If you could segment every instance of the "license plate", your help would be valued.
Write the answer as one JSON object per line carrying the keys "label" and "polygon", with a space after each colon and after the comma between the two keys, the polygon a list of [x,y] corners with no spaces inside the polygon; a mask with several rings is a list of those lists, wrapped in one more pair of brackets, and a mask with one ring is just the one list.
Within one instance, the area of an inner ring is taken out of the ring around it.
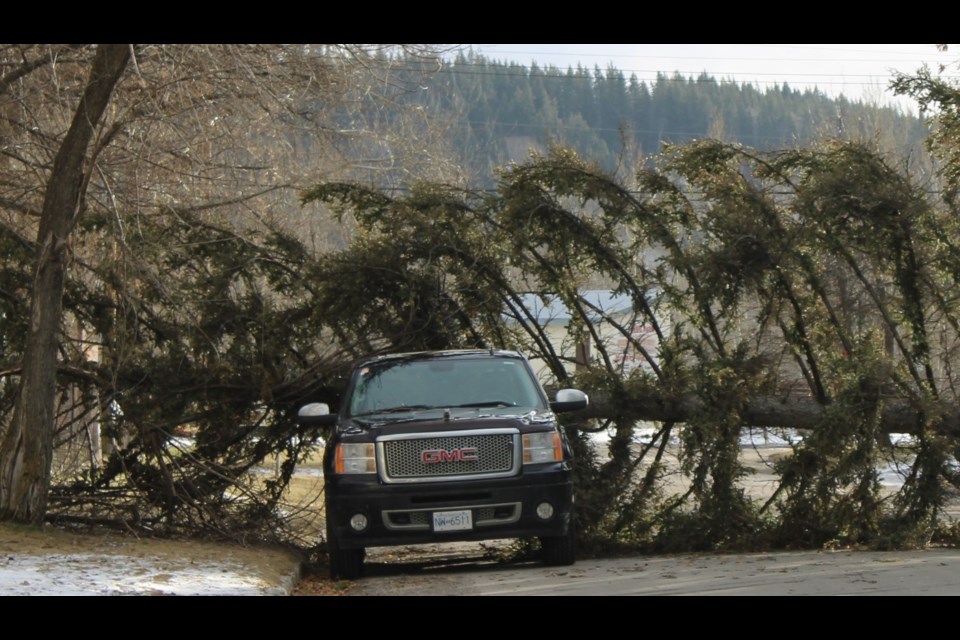
{"label": "license plate", "polygon": [[433,512],[433,530],[436,532],[449,531],[470,530],[473,528],[472,521],[472,512],[469,510],[454,511]]}

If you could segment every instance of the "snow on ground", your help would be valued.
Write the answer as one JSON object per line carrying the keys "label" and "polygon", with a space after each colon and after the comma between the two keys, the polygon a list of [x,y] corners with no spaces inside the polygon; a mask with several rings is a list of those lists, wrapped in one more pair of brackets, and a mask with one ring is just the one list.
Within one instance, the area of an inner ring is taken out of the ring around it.
{"label": "snow on ground", "polygon": [[[761,451],[790,448],[799,445],[803,440],[803,434],[796,429],[776,428],[758,428],[743,431],[740,440],[740,447],[746,451],[752,450]],[[906,456],[900,463],[890,462],[882,464],[877,469],[879,480],[884,487],[895,490],[903,485],[904,479],[910,470],[911,457]],[[613,433],[612,429],[589,434],[589,438],[600,454],[606,451]],[[657,432],[657,428],[649,426],[645,423],[641,423],[635,428],[634,439],[639,444],[649,444]],[[909,447],[916,443],[915,438],[908,434],[892,433],[889,438],[894,447]],[[671,444],[680,445],[676,430],[671,437]],[[960,472],[960,464],[953,464],[953,468]]]}
{"label": "snow on ground", "polygon": [[279,584],[251,571],[250,567],[228,562],[212,562],[192,563],[188,561],[174,562],[154,556],[138,557],[123,557],[100,554],[77,553],[34,556],[11,556],[0,558],[0,595],[80,596],[85,595],[286,595],[292,585]]}
{"label": "snow on ground", "polygon": [[55,595],[288,595],[299,579],[300,561],[283,548],[200,541],[160,539],[117,534],[85,534],[68,532],[48,526],[40,528],[0,523],[0,596]]}

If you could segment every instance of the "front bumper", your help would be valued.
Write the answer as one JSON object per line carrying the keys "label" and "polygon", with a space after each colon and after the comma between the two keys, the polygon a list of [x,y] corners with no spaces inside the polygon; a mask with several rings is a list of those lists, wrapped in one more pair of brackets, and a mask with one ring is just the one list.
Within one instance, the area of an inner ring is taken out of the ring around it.
{"label": "front bumper", "polygon": [[[568,462],[523,468],[522,474],[508,478],[408,485],[384,485],[371,476],[334,478],[326,487],[328,536],[335,537],[341,549],[407,544],[567,535],[572,520],[573,494]],[[466,530],[433,531],[433,512],[465,511],[471,513],[471,528]],[[364,515],[368,524],[363,531],[357,532],[349,526],[350,518],[357,514]],[[537,515],[537,506],[545,502],[552,506],[552,514],[547,519]]]}

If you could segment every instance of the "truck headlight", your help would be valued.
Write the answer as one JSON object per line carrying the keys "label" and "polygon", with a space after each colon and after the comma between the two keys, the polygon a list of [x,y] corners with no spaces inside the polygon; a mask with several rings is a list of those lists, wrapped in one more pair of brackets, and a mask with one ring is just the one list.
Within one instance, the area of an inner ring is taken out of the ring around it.
{"label": "truck headlight", "polygon": [[371,443],[342,443],[337,445],[335,456],[335,471],[339,474],[353,474],[376,473],[375,445]]}
{"label": "truck headlight", "polygon": [[522,435],[523,455],[523,464],[530,464],[561,461],[563,457],[562,445],[559,433],[555,428],[553,431],[545,432],[530,433]]}

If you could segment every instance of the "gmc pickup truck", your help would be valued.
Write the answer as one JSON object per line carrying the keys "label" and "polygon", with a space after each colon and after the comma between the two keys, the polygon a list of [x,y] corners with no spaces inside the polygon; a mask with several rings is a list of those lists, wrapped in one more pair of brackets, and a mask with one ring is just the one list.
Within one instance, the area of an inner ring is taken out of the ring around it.
{"label": "gmc pickup truck", "polygon": [[562,388],[550,402],[526,359],[518,352],[497,350],[458,350],[390,355],[366,360],[355,367],[338,413],[333,415],[325,403],[308,404],[300,409],[297,422],[306,427],[333,427],[324,452],[326,536],[332,578],[354,579],[361,575],[366,547],[439,542],[515,538],[539,538],[545,563],[552,565],[574,564],[576,553],[576,533],[573,515],[572,454],[555,414],[585,408],[589,398],[579,390]]}

